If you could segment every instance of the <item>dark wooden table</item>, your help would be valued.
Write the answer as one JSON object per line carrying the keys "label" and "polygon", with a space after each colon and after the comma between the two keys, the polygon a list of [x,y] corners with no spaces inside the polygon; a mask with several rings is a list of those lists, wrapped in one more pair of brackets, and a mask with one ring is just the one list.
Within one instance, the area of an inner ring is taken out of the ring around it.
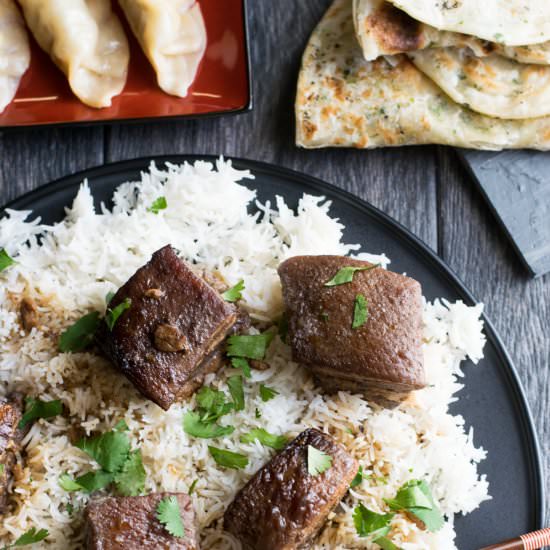
{"label": "dark wooden table", "polygon": [[[541,441],[542,453],[550,465],[550,275],[533,281],[521,265],[452,149],[435,146],[368,151],[338,150],[305,151],[295,148],[293,105],[296,81],[301,55],[311,31],[329,4],[329,0],[248,0],[254,88],[254,111],[242,116],[182,122],[71,129],[50,129],[0,133],[0,204],[60,176],[109,162],[157,154],[184,153],[210,153],[264,160],[311,174],[352,192],[394,217],[422,239],[444,259],[482,302],[512,355],[526,389]],[[550,478],[547,474],[547,487],[550,491]]]}

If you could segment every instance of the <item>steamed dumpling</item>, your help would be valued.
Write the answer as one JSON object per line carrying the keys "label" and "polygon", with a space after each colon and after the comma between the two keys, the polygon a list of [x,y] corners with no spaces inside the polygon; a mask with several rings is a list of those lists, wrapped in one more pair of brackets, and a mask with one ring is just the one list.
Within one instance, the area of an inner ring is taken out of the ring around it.
{"label": "steamed dumpling", "polygon": [[72,91],[83,103],[97,108],[110,106],[112,98],[121,92],[126,82],[129,59],[128,43],[120,22],[112,11],[110,0],[20,0],[28,26],[39,44],[50,56],[67,77]]}
{"label": "steamed dumpling", "polygon": [[156,71],[158,83],[161,89],[172,95],[185,97],[194,79],[206,47],[206,31],[200,7],[195,0],[120,0],[120,4],[141,47]]}
{"label": "steamed dumpling", "polygon": [[15,95],[22,77],[30,65],[30,53],[28,37],[24,25],[23,20],[13,0],[0,0],[0,114],[12,100]]}

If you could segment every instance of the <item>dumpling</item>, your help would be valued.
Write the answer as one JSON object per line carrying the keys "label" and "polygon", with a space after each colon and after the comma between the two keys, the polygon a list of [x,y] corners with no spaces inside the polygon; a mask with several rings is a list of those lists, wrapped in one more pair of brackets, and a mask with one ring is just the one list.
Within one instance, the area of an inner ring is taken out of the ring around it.
{"label": "dumpling", "polygon": [[98,108],[110,106],[112,98],[121,92],[126,82],[129,59],[129,49],[127,39],[119,20],[112,11],[110,0],[20,0],[28,26],[39,44],[50,56],[67,77],[72,91],[85,104]]}
{"label": "dumpling", "polygon": [[15,95],[22,77],[30,65],[30,55],[29,42],[22,18],[13,0],[0,0],[0,114],[12,100]]}
{"label": "dumpling", "polygon": [[120,4],[144,52],[155,69],[160,88],[169,94],[185,98],[195,77],[206,47],[206,31],[200,7],[195,0],[120,0]]}

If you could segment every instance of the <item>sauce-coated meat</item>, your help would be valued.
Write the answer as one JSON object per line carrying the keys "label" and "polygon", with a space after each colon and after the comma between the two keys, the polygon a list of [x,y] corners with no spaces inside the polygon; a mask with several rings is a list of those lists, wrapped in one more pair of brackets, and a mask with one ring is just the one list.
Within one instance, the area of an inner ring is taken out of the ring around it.
{"label": "sauce-coated meat", "polygon": [[[237,495],[224,515],[224,528],[238,538],[246,550],[291,550],[309,547],[331,511],[340,501],[347,491],[358,470],[357,462],[339,445],[334,442],[331,437],[315,429],[308,429],[302,433],[260,470]],[[322,473],[315,476],[308,473],[308,449],[309,445],[332,457],[332,465]]]}
{"label": "sauce-coated meat", "polygon": [[[199,550],[199,544],[195,516],[190,499],[187,495],[180,493],[157,493],[138,497],[109,497],[92,500],[85,509],[86,550]],[[184,529],[184,537],[177,537],[171,535],[157,517],[157,506],[164,497],[175,496],[178,502]]]}
{"label": "sauce-coated meat", "polygon": [[109,305],[114,308],[126,299],[131,299],[131,305],[117,320],[112,331],[104,324],[96,337],[98,344],[112,361],[134,384],[143,394],[163,408],[168,409],[174,402],[190,395],[201,385],[205,374],[216,370],[223,364],[220,360],[212,361],[213,354],[237,321],[238,313],[235,306],[224,301],[221,296],[178,257],[170,245],[155,253],[149,263],[142,267],[118,291]]}
{"label": "sauce-coated meat", "polygon": [[[356,271],[351,282],[333,286],[325,286],[343,267],[370,267],[370,263],[339,256],[299,256],[288,259],[280,265],[279,271],[288,318],[288,336],[294,359],[309,368],[327,391],[349,390],[364,393],[371,398],[388,404],[400,401],[411,391],[426,386],[421,345],[422,301],[420,284],[411,278],[377,267],[363,271]],[[352,328],[357,295],[365,297],[366,319],[362,326]]]}
{"label": "sauce-coated meat", "polygon": [[13,468],[17,459],[17,454],[20,449],[20,444],[23,434],[18,428],[23,412],[23,400],[22,396],[18,394],[14,394],[6,399],[0,400],[0,465],[2,465],[0,476],[0,514],[6,511],[8,500],[8,496],[11,490],[13,481]]}

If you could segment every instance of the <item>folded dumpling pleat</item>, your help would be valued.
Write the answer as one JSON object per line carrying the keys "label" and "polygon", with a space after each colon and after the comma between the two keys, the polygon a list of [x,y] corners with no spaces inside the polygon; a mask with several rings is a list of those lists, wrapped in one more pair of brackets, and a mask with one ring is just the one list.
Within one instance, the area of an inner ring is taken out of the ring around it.
{"label": "folded dumpling pleat", "polygon": [[197,2],[193,0],[120,0],[120,4],[138,41],[156,72],[160,88],[171,95],[185,97],[195,77],[206,47],[206,31],[201,11]]}
{"label": "folded dumpling pleat", "polygon": [[22,18],[13,0],[0,0],[0,114],[12,100],[15,95],[22,77],[30,65],[30,55],[29,42]]}
{"label": "folded dumpling pleat", "polygon": [[126,82],[129,59],[128,43],[120,22],[112,11],[110,0],[20,0],[28,26],[41,48],[45,50],[67,77],[72,90],[81,101],[90,106],[99,108],[111,105],[112,98],[121,92]]}

